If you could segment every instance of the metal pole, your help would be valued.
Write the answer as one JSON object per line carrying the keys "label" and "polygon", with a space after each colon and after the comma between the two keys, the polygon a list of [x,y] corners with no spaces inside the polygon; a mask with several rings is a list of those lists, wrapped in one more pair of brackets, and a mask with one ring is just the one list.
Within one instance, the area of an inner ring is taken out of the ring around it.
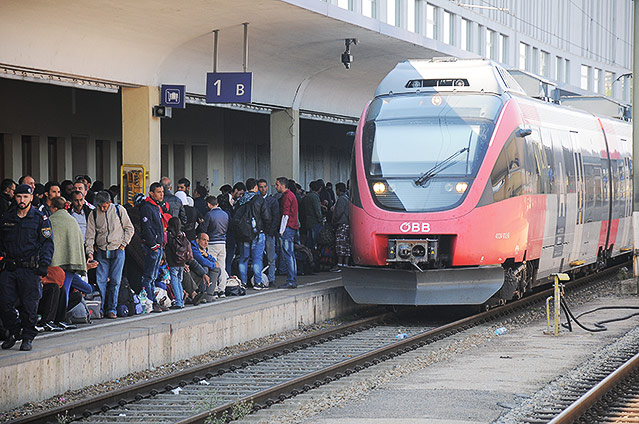
{"label": "metal pole", "polygon": [[213,72],[217,74],[218,66],[218,62],[219,56],[218,57],[219,48],[218,50],[219,42],[219,30],[214,30],[213,32],[214,36],[213,55]]}
{"label": "metal pole", "polygon": [[243,62],[243,72],[247,73],[248,65],[248,27],[249,23],[247,22],[243,23],[244,29],[244,41]]}
{"label": "metal pole", "polygon": [[634,114],[639,104],[639,84],[638,79],[634,77],[639,75],[639,32],[638,28],[639,22],[639,0],[633,1],[634,12],[633,35],[633,62],[632,93],[633,135],[633,223],[634,245],[634,258],[633,262],[634,278],[639,277],[639,173],[636,168],[639,156],[639,129],[634,121]]}

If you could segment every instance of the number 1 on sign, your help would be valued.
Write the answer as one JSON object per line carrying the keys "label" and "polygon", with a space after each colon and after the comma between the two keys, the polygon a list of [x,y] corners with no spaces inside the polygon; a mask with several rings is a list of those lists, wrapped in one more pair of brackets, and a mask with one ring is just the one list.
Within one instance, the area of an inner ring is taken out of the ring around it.
{"label": "number 1 on sign", "polygon": [[214,84],[213,84],[216,88],[217,97],[221,95],[221,80],[217,79],[219,80],[216,80]]}

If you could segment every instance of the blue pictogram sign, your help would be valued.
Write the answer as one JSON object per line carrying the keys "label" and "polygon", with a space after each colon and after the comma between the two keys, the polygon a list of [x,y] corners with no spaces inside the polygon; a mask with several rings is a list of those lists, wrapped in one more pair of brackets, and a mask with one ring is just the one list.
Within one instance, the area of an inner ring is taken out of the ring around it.
{"label": "blue pictogram sign", "polygon": [[162,106],[166,106],[174,108],[185,108],[185,85],[161,85],[161,97],[160,101]]}
{"label": "blue pictogram sign", "polygon": [[207,73],[206,94],[206,103],[251,103],[252,79],[252,73],[248,73]]}

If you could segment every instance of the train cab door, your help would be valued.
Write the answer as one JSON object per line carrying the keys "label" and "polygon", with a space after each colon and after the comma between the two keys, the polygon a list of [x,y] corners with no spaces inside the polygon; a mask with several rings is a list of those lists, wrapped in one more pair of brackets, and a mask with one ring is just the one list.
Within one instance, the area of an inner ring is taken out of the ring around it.
{"label": "train cab door", "polygon": [[573,148],[572,153],[574,160],[575,184],[575,194],[574,235],[572,248],[572,252],[569,259],[571,261],[580,259],[584,225],[585,211],[585,191],[586,189],[583,156],[581,151],[577,131],[570,131],[570,138]]}

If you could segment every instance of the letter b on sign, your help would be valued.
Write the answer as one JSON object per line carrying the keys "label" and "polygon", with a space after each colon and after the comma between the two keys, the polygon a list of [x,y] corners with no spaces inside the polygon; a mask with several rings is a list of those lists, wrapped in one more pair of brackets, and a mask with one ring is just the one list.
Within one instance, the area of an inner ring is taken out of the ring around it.
{"label": "letter b on sign", "polygon": [[252,81],[252,73],[207,73],[206,98],[206,103],[251,103]]}

